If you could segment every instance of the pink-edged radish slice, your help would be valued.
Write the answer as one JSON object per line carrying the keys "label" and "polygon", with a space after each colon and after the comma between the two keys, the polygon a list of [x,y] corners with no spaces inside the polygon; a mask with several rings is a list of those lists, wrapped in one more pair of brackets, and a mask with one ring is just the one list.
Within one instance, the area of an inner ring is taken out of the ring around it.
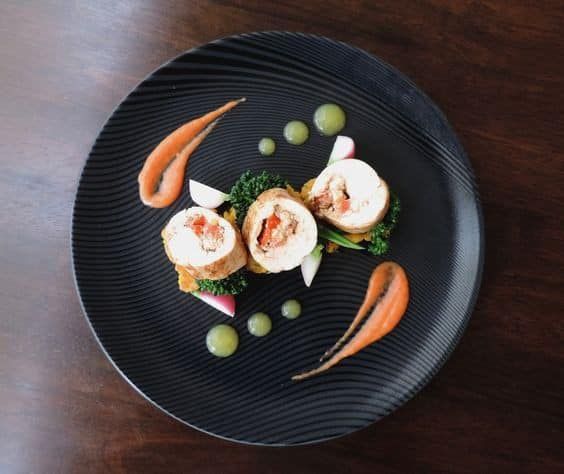
{"label": "pink-edged radish slice", "polygon": [[212,293],[201,291],[195,291],[191,293],[197,298],[216,309],[231,317],[235,315],[236,304],[234,295],[213,295]]}
{"label": "pink-edged radish slice", "polygon": [[352,138],[345,136],[337,136],[327,164],[328,165],[344,159],[351,158],[355,157],[355,144]]}
{"label": "pink-edged radish slice", "polygon": [[216,189],[191,179],[189,181],[189,191],[193,201],[200,206],[209,209],[215,209],[223,204],[227,200],[229,199],[229,195],[222,192]]}

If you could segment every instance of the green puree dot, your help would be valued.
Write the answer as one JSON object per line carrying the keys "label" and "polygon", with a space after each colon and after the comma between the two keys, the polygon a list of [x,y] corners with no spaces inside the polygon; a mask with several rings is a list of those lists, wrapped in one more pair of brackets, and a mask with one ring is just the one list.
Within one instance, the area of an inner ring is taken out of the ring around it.
{"label": "green puree dot", "polygon": [[284,136],[288,143],[295,145],[301,145],[306,142],[309,136],[309,130],[307,126],[304,122],[295,120],[287,123],[285,127],[283,132]]}
{"label": "green puree dot", "polygon": [[314,114],[314,124],[320,133],[327,136],[333,136],[342,130],[346,123],[346,117],[345,113],[341,107],[335,104],[324,104],[317,108]]}
{"label": "green puree dot", "polygon": [[296,299],[292,299],[284,302],[281,308],[281,312],[282,316],[288,319],[295,319],[300,316],[301,312],[301,305]]}
{"label": "green puree dot", "polygon": [[259,142],[258,147],[260,154],[264,156],[268,156],[272,155],[275,151],[276,147],[275,141],[271,138],[265,137],[266,138],[262,138]]}
{"label": "green puree dot", "polygon": [[250,333],[255,336],[260,337],[267,335],[271,331],[272,323],[270,317],[266,314],[262,312],[253,314],[248,320],[247,326]]}
{"label": "green puree dot", "polygon": [[224,324],[220,324],[211,328],[207,334],[206,339],[207,348],[212,354],[218,357],[229,357],[235,352],[238,346],[239,338],[235,329],[228,325]]}

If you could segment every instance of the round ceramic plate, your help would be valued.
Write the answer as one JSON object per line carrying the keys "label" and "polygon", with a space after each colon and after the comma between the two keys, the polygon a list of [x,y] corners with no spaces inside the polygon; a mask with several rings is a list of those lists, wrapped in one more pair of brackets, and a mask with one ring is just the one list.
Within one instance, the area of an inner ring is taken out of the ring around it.
{"label": "round ceramic plate", "polygon": [[[256,444],[285,445],[317,442],[350,433],[381,419],[406,402],[431,379],[455,347],[469,319],[479,288],[483,256],[483,232],[479,199],[470,163],[443,114],[412,82],[378,58],[349,45],[316,36],[273,32],[228,37],[189,51],[158,69],[134,89],[112,114],[98,136],[82,173],[73,215],[72,244],[76,281],[84,311],[103,349],[119,371],[140,393],[168,414],[193,427],[227,439]],[[232,320],[178,289],[176,274],[163,249],[159,232],[174,213],[193,204],[186,189],[170,208],[150,209],[139,201],[137,177],[145,158],[164,136],[185,122],[240,96],[248,99],[226,115],[191,158],[186,175],[226,192],[245,169],[277,171],[297,188],[322,171],[335,139],[316,134],[311,119],[316,106],[330,101],[341,105],[347,113],[347,126],[341,133],[355,138],[358,158],[370,163],[402,199],[402,215],[387,258],[404,266],[411,283],[411,302],[402,322],[390,335],[320,376],[296,384],[289,377],[316,364],[319,357],[345,331],[362,300],[372,269],[383,260],[363,251],[343,250],[325,257],[311,289],[304,286],[299,269],[279,274],[253,277],[247,292],[237,297],[237,316]],[[232,323],[241,337],[235,356],[217,360],[206,351],[205,334],[215,323]],[[310,124],[312,134],[304,146],[287,145],[281,134],[285,123],[296,118]],[[246,331],[247,317],[257,310],[271,314],[274,328],[268,337],[255,338]],[[288,298],[297,298],[303,305],[303,315],[293,322],[280,316],[280,305]],[[277,141],[277,151],[272,157],[260,157],[256,143],[266,135]]]}

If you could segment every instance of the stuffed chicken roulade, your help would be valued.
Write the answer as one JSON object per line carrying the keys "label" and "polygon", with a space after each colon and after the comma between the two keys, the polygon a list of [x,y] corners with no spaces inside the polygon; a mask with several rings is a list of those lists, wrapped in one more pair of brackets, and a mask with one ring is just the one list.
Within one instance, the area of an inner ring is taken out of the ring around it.
{"label": "stuffed chicken roulade", "polygon": [[317,243],[317,227],[314,217],[301,200],[292,197],[287,190],[280,188],[273,188],[262,193],[250,207],[243,223],[242,231],[244,239],[253,258],[263,267],[270,272],[275,273],[292,269],[300,265],[304,257],[312,252]]}
{"label": "stuffed chicken roulade", "polygon": [[227,277],[244,266],[247,261],[247,253],[239,230],[226,220],[211,210],[200,207],[193,207],[182,211],[173,216],[162,232],[162,236],[166,253],[171,262],[185,269],[195,279],[221,280]]}
{"label": "stuffed chicken roulade", "polygon": [[315,180],[309,195],[308,204],[315,215],[340,229],[349,233],[363,233],[368,231],[384,217],[388,209],[389,203],[389,190],[387,184],[381,179],[373,168],[365,162],[357,159],[346,159],[327,166]]}

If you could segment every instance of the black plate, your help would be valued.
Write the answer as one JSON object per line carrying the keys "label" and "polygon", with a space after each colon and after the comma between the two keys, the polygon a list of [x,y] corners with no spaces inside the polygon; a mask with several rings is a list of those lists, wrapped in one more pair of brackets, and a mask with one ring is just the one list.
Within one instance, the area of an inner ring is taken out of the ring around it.
{"label": "black plate", "polygon": [[[316,442],[350,433],[384,417],[413,396],[440,368],[462,335],[478,294],[483,258],[483,233],[479,198],[469,161],[443,114],[412,82],[376,57],[348,45],[320,37],[285,33],[258,33],[222,39],[185,53],[152,73],[116,109],[99,134],[84,169],[75,201],[72,242],[76,280],[85,313],[104,351],[127,380],[158,407],[191,426],[227,439],[250,443],[284,445]],[[290,376],[315,364],[319,356],[344,332],[362,299],[370,272],[382,260],[363,252],[343,250],[325,258],[311,289],[304,287],[299,270],[253,279],[248,292],[238,298],[237,316],[232,320],[177,289],[176,275],[161,246],[160,230],[175,212],[192,204],[187,191],[172,207],[160,210],[144,207],[139,200],[136,178],[146,156],[160,140],[179,125],[232,99],[245,96],[248,100],[229,113],[194,154],[187,169],[189,177],[226,191],[245,169],[281,172],[296,188],[322,170],[334,140],[319,136],[313,129],[308,143],[295,148],[282,140],[283,125],[291,119],[302,119],[311,125],[314,108],[325,102],[339,103],[348,114],[344,134],[355,138],[358,157],[372,164],[402,199],[403,213],[388,258],[401,264],[409,275],[412,292],[411,304],[399,327],[387,337],[323,375],[300,383],[291,383]],[[222,322],[233,323],[240,335],[239,351],[225,361],[212,357],[205,348],[205,334],[212,325]],[[273,331],[267,338],[253,338],[246,330],[247,316],[260,309],[273,315]],[[283,319],[278,312],[282,301],[295,297],[303,303],[303,316],[294,322]],[[265,159],[257,153],[257,143],[262,136],[273,136],[277,143],[276,155]]]}

